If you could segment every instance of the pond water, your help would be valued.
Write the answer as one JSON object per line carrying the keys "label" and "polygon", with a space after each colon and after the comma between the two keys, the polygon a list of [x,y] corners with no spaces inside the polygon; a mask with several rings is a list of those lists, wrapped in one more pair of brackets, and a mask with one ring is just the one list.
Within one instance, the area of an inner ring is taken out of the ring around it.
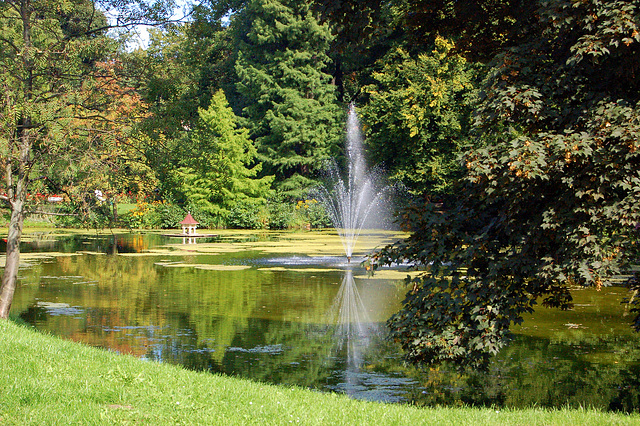
{"label": "pond water", "polygon": [[[384,271],[370,278],[356,260],[349,265],[340,254],[342,248],[338,237],[332,232],[283,233],[223,232],[219,236],[191,241],[154,234],[94,235],[39,234],[25,237],[19,283],[11,312],[37,328],[63,337],[151,360],[183,365],[187,368],[244,377],[271,383],[296,385],[324,391],[342,392],[357,398],[390,402],[407,402],[419,405],[473,405],[523,407],[591,406],[606,410],[637,411],[640,407],[640,337],[629,329],[630,315],[620,303],[627,294],[624,288],[606,288],[601,291],[575,290],[575,309],[566,312],[541,308],[514,331],[514,341],[493,360],[488,372],[459,371],[449,367],[419,369],[403,365],[399,348],[385,338],[384,321],[400,307],[406,289],[401,281],[407,272],[399,270]],[[362,237],[358,255],[398,238],[394,234],[384,232]]]}

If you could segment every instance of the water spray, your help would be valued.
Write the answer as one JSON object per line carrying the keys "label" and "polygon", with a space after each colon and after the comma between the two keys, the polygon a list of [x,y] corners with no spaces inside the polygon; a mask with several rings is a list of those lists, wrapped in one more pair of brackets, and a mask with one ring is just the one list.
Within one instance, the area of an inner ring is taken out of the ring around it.
{"label": "water spray", "polygon": [[345,150],[347,161],[346,174],[340,169],[335,161],[331,161],[327,164],[325,185],[317,188],[315,195],[325,209],[342,242],[348,263],[350,263],[357,239],[370,216],[376,215],[385,195],[390,187],[381,183],[382,172],[380,168],[367,169],[364,157],[363,137],[355,107],[352,103],[349,109],[347,121],[347,134]]}

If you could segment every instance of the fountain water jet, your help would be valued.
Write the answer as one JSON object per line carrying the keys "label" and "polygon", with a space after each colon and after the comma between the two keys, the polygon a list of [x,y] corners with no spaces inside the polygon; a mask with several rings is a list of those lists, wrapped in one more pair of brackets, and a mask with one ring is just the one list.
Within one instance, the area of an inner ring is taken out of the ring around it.
{"label": "fountain water jet", "polygon": [[[374,225],[371,219],[382,219],[382,201],[390,186],[381,184],[382,173],[378,167],[367,171],[364,158],[363,139],[355,107],[352,103],[349,109],[347,124],[346,153],[346,171],[342,173],[336,161],[329,162],[326,169],[326,184],[316,189],[314,195],[324,207],[341,240],[348,262],[351,262],[357,240],[365,226]],[[335,350],[346,353],[346,369],[344,373],[344,389],[346,393],[352,395],[365,386],[361,382],[364,376],[360,370],[363,360],[363,355],[369,345],[371,338],[378,333],[377,328],[368,317],[367,311],[356,286],[352,267],[348,266],[345,270],[342,283],[329,313],[331,323],[335,324],[333,339],[336,344]]]}
{"label": "fountain water jet", "polygon": [[355,107],[352,103],[349,109],[347,124],[347,134],[346,149],[347,169],[344,177],[335,161],[329,162],[326,170],[327,178],[325,185],[318,188],[315,195],[322,204],[338,233],[342,242],[348,262],[351,261],[356,242],[372,213],[382,202],[383,195],[387,192],[389,187],[380,184],[381,171],[377,168],[366,170],[363,152],[363,139]]}

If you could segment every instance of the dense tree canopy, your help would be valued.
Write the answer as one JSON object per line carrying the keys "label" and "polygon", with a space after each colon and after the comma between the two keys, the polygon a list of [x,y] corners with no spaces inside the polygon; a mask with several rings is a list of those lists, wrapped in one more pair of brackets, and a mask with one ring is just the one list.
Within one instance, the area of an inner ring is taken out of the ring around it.
{"label": "dense tree canopy", "polygon": [[[149,48],[131,51],[107,30],[168,19],[172,1],[0,1],[0,143],[4,182],[0,196],[12,211],[0,316],[6,316],[17,273],[20,237],[30,189],[62,193],[86,206],[96,203],[92,190],[132,191],[196,207],[222,218],[217,224],[224,227],[238,205],[262,205],[267,198],[283,200],[303,199],[329,157],[340,157],[347,103],[354,101],[361,114],[371,166],[381,163],[423,203],[410,208],[403,214],[410,238],[375,255],[378,264],[409,261],[426,272],[414,280],[402,310],[390,320],[391,331],[413,361],[428,363],[448,361],[480,365],[505,344],[510,327],[539,302],[562,308],[570,307],[572,287],[610,285],[615,277],[629,277],[638,261],[640,210],[640,62],[640,3],[636,0],[480,0],[340,0],[210,0],[197,3],[189,21],[152,32]],[[106,11],[117,16],[109,22]]]}
{"label": "dense tree canopy", "polygon": [[438,36],[432,52],[419,54],[413,58],[404,49],[399,47],[385,58],[382,70],[373,73],[374,83],[363,87],[363,91],[368,97],[368,102],[362,107],[363,119],[368,125],[367,131],[368,137],[367,142],[373,157],[382,159],[386,170],[415,194],[429,193],[433,195],[439,195],[446,191],[461,171],[456,158],[460,147],[468,141],[471,113],[474,102],[475,71],[465,59],[457,55],[450,55],[455,44]]}
{"label": "dense tree canopy", "polygon": [[111,60],[118,47],[114,39],[105,36],[110,25],[101,10],[119,11],[118,26],[126,26],[139,21],[144,16],[154,19],[161,17],[166,10],[151,3],[140,4],[134,1],[100,2],[99,6],[92,1],[48,1],[7,0],[0,3],[0,82],[3,92],[0,108],[0,144],[4,181],[2,198],[12,210],[7,241],[7,255],[0,299],[0,317],[6,318],[12,301],[18,268],[22,228],[27,209],[28,192],[46,183],[58,191],[68,182],[57,181],[53,178],[69,177],[69,168],[91,168],[91,161],[84,161],[88,157],[98,158],[97,151],[108,151],[117,132],[104,132],[104,127],[95,123],[109,120],[106,114],[112,99],[100,84],[110,80],[97,78],[104,70],[114,70],[108,67],[98,67],[99,63]]}
{"label": "dense tree canopy", "polygon": [[332,37],[328,25],[319,24],[308,2],[280,0],[253,0],[234,19],[233,25],[237,40],[237,57],[235,65],[237,76],[237,89],[241,96],[244,116],[248,118],[260,155],[267,171],[277,176],[277,186],[282,192],[300,197],[313,183],[313,178],[318,166],[336,152],[341,132],[340,111],[337,106],[334,87],[330,83],[332,77],[325,72],[329,59],[327,52]]}
{"label": "dense tree canopy", "polygon": [[414,234],[407,241],[380,253],[382,262],[406,260],[425,267],[427,272],[415,281],[402,309],[390,322],[395,337],[402,342],[411,360],[428,363],[450,360],[480,365],[505,344],[510,324],[521,322],[523,313],[531,311],[537,302],[562,308],[570,307],[572,286],[609,286],[614,276],[631,273],[631,265],[639,261],[638,228],[640,221],[640,159],[638,135],[640,131],[640,95],[637,68],[640,16],[639,5],[625,1],[579,2],[539,1],[534,22],[522,22],[527,41],[496,53],[475,117],[474,130],[481,143],[463,156],[468,173],[456,186],[456,198],[440,208],[429,204],[406,213]]}

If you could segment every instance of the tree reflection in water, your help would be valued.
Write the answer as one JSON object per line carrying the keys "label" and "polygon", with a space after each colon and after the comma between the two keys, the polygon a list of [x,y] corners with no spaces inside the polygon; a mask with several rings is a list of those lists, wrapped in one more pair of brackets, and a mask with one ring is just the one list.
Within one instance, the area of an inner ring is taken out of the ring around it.
{"label": "tree reflection in water", "polygon": [[403,365],[398,347],[385,339],[384,321],[398,306],[406,289],[388,280],[359,278],[359,269],[287,267],[266,268],[259,262],[257,267],[223,270],[198,269],[197,265],[243,264],[263,254],[247,251],[218,254],[163,253],[130,255],[124,247],[155,247],[153,240],[120,237],[111,241],[90,237],[66,240],[43,251],[42,241],[31,251],[59,252],[54,258],[30,257],[31,266],[23,268],[12,312],[39,329],[85,343],[164,362],[179,364],[189,368],[240,376],[254,380],[348,393],[351,397],[382,401],[408,401],[418,405],[467,405],[505,407],[593,407],[604,410],[639,411],[640,405],[640,347],[637,334],[632,333],[619,301],[627,292],[614,288],[574,291],[575,309],[569,312],[539,308],[517,331],[516,338],[494,361],[487,372],[459,371],[453,365],[421,370]]}

